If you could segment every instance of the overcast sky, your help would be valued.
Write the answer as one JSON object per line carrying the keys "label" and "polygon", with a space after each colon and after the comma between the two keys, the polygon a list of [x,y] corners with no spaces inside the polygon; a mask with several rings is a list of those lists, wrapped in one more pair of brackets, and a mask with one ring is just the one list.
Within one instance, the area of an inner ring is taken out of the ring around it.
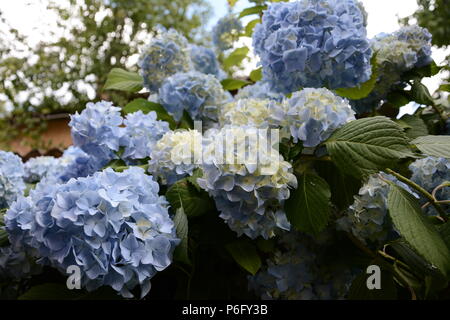
{"label": "overcast sky", "polygon": [[[45,7],[47,0],[0,0],[0,8],[4,13],[5,17],[11,22],[11,24],[29,37],[30,42],[34,43],[48,36],[49,30],[54,30],[56,17],[47,11]],[[399,29],[398,18],[410,15],[417,9],[417,5],[416,0],[362,0],[369,15],[368,26],[368,36],[371,37],[381,32],[392,32]],[[213,4],[214,12],[213,18],[208,25],[210,27],[221,17],[226,14],[228,9],[227,0],[208,0]],[[438,64],[442,63],[446,55],[450,54],[450,50],[441,50],[433,49],[433,57]],[[431,91],[435,90],[439,83],[439,76],[432,79],[425,79],[425,82]],[[238,12],[247,7],[253,5],[246,0],[239,0],[234,11]]]}

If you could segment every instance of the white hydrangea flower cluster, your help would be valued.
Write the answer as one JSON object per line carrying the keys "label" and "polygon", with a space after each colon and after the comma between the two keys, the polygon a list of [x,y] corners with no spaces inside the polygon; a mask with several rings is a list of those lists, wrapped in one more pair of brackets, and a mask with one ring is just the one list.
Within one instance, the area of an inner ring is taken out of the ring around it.
{"label": "white hydrangea flower cluster", "polygon": [[347,100],[336,95],[327,89],[323,88],[316,89],[314,88],[306,88],[293,94],[292,97],[284,100],[277,111],[273,111],[272,118],[282,126],[289,128],[291,134],[295,142],[302,141],[304,147],[315,147],[330,137],[334,131],[349,121],[355,120],[354,113]]}
{"label": "white hydrangea flower cluster", "polygon": [[[296,176],[292,172],[292,165],[284,160],[278,152],[272,148],[267,138],[267,134],[248,127],[240,127],[226,126],[221,129],[212,129],[205,133],[203,152],[203,162],[202,166],[203,176],[197,180],[198,184],[214,198],[217,209],[221,212],[220,217],[224,219],[231,229],[239,235],[245,234],[253,239],[259,236],[267,239],[275,236],[277,231],[291,229],[283,208],[284,201],[289,198],[290,193],[289,188],[297,186]],[[233,148],[226,147],[226,155],[218,152],[220,144],[227,144],[234,139]],[[245,146],[257,146],[257,151]],[[255,130],[255,135],[249,134],[251,129]]]}
{"label": "white hydrangea flower cluster", "polygon": [[172,184],[186,175],[191,175],[194,169],[198,167],[198,163],[202,158],[201,154],[202,150],[201,148],[202,138],[201,133],[195,130],[177,130],[167,132],[155,145],[150,156],[149,167],[148,171],[155,177],[160,177],[162,184]]}
{"label": "white hydrangea flower cluster", "polygon": [[265,99],[250,99],[239,99],[224,105],[220,110],[219,121],[221,126],[227,125],[244,126],[253,126],[259,128],[267,128],[275,125],[275,121],[271,121],[271,115],[275,108],[276,101]]}

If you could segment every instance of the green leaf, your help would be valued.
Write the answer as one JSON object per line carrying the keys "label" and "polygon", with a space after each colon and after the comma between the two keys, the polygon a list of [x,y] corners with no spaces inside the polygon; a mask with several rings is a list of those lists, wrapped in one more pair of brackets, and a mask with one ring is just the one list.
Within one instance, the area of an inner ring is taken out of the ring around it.
{"label": "green leaf", "polygon": [[265,239],[261,237],[258,237],[256,240],[256,244],[258,248],[261,252],[268,253],[272,253],[275,251],[276,247],[276,240],[273,238],[269,239]]}
{"label": "green leaf", "polygon": [[176,230],[177,237],[181,240],[180,244],[177,246],[174,252],[174,260],[180,261],[190,265],[190,261],[188,253],[188,221],[187,217],[184,212],[183,207],[177,209],[174,219],[173,219]]}
{"label": "green leaf", "polygon": [[365,271],[358,275],[353,281],[350,287],[348,294],[348,300],[397,300],[397,289],[393,277],[391,273],[381,269],[381,289],[375,289],[369,290],[367,286],[367,280],[370,275],[365,272]]}
{"label": "green leaf", "polygon": [[7,208],[2,208],[4,209],[0,209],[0,226],[4,226],[4,215],[6,214],[7,210]]}
{"label": "green leaf", "polygon": [[423,285],[421,280],[408,268],[404,268],[401,264],[395,262],[392,266],[393,270],[396,274],[396,278],[403,282],[406,282],[407,286],[412,289],[416,292],[420,291]]}
{"label": "green leaf", "polygon": [[228,3],[230,7],[234,7],[238,0],[227,0]]}
{"label": "green leaf", "polygon": [[349,207],[354,201],[354,195],[358,194],[362,184],[361,180],[357,179],[352,176],[345,174],[335,166],[332,162],[320,161],[315,161],[315,168],[319,175],[326,180],[330,187],[332,193],[331,198],[332,202],[340,209],[343,210]]}
{"label": "green leaf", "polygon": [[404,239],[400,239],[390,243],[389,246],[393,248],[403,260],[411,269],[416,275],[423,277],[426,275],[443,276],[436,270],[431,268],[431,265],[422,257],[416,253]]}
{"label": "green leaf", "polygon": [[411,101],[410,93],[406,91],[402,91],[398,90],[400,91],[395,91],[391,92],[387,95],[387,99],[389,103],[393,106],[398,108],[403,106],[407,104]]}
{"label": "green leaf", "polygon": [[256,6],[244,9],[241,13],[240,12],[239,18],[243,18],[242,17],[254,14],[258,14],[262,13],[263,10],[267,9],[267,6],[265,5],[258,5],[260,6]]}
{"label": "green leaf", "polygon": [[30,191],[34,189],[36,187],[36,183],[26,183],[26,188],[24,192],[24,196],[27,197],[30,193]]}
{"label": "green leaf", "polygon": [[122,172],[127,169],[129,168],[123,159],[112,159],[104,168],[104,169],[108,168],[112,168],[113,170],[118,172]]}
{"label": "green leaf", "polygon": [[203,191],[199,185],[198,184],[197,179],[202,177],[203,176],[203,172],[202,169],[198,168],[194,170],[192,175],[186,178],[190,184],[191,183],[199,192]]}
{"label": "green leaf", "polygon": [[425,123],[420,117],[412,115],[404,115],[402,118],[396,121],[404,130],[405,134],[411,139],[414,139],[419,137],[428,135],[428,129]]}
{"label": "green leaf", "polygon": [[252,70],[249,76],[250,79],[254,82],[260,81],[262,78],[262,67]]}
{"label": "green leaf", "polygon": [[191,117],[189,113],[185,110],[184,109],[182,117],[180,120],[177,128],[182,129],[193,129],[194,127],[194,122]]}
{"label": "green leaf", "polygon": [[412,141],[412,145],[413,144],[423,153],[430,156],[439,157],[450,159],[450,136],[438,136],[430,135],[426,136],[419,137]]}
{"label": "green leaf", "polygon": [[432,105],[434,104],[433,99],[427,87],[420,82],[418,81],[414,81],[414,82],[411,89],[411,96],[412,100],[420,104],[425,105]]}
{"label": "green leaf", "polygon": [[231,91],[240,89],[241,88],[246,85],[250,84],[252,83],[244,80],[234,79],[225,79],[221,81],[221,83],[225,91],[226,90]]}
{"label": "green leaf", "polygon": [[331,193],[327,182],[318,175],[306,172],[298,178],[298,186],[297,190],[293,191],[290,197],[285,204],[285,209],[289,222],[297,229],[304,232],[312,234],[317,234],[325,228],[330,218],[330,203]]}
{"label": "green leaf", "polygon": [[303,145],[301,141],[297,142],[299,143],[294,143],[292,139],[283,138],[280,143],[279,146],[279,151],[280,153],[286,161],[293,161],[298,157],[300,156],[302,151],[303,151]]}
{"label": "green leaf", "polygon": [[444,241],[437,230],[424,215],[416,198],[402,188],[392,183],[391,182],[388,198],[388,203],[389,213],[396,228],[403,237],[416,252],[439,270],[443,275],[448,276],[450,271],[450,252]]}
{"label": "green leaf", "polygon": [[226,248],[236,262],[242,267],[253,275],[260,269],[261,265],[261,260],[255,246],[252,242],[244,240],[239,240],[226,245]]}
{"label": "green leaf", "polygon": [[259,18],[251,21],[246,25],[244,35],[248,37],[252,37],[253,31],[256,25],[261,22],[261,19]]}
{"label": "green leaf", "polygon": [[214,209],[214,205],[206,192],[198,190],[194,184],[193,184],[186,178],[185,178],[178,181],[171,186],[167,191],[165,195],[167,199],[173,208],[176,209],[183,207],[185,214],[189,217],[193,217],[202,215]]}
{"label": "green leaf", "polygon": [[441,84],[438,90],[439,91],[443,91],[450,92],[450,84],[448,83],[444,84]]}
{"label": "green leaf", "polygon": [[400,158],[415,157],[409,148],[408,139],[399,126],[388,118],[384,117],[370,117],[349,122],[339,129],[335,131],[331,137],[325,143],[328,151],[337,167],[343,172],[358,178],[367,176],[377,172],[396,163]]}
{"label": "green leaf", "polygon": [[0,247],[2,247],[8,245],[9,241],[8,236],[8,234],[6,230],[2,228],[0,228]]}
{"label": "green leaf", "polygon": [[446,222],[446,223],[439,226],[438,227],[439,232],[444,241],[449,248],[450,248],[450,221],[448,222]]}
{"label": "green leaf", "polygon": [[107,80],[104,86],[104,90],[108,90],[112,89],[129,92],[136,92],[140,91],[143,87],[143,78],[138,74],[133,72],[129,72],[125,70],[118,68],[113,68],[108,75]]}
{"label": "green leaf", "polygon": [[18,300],[74,300],[81,297],[79,290],[70,290],[65,286],[61,284],[57,283],[47,283],[45,284],[39,285],[32,287],[25,293],[18,297]]}
{"label": "green leaf", "polygon": [[402,75],[402,79],[409,80],[417,78],[431,77],[439,73],[443,67],[437,66],[435,62],[433,60],[433,62],[426,66],[425,66],[418,68],[413,69],[407,72]]}
{"label": "green leaf", "polygon": [[237,66],[241,64],[241,63],[247,56],[249,52],[249,48],[247,47],[243,47],[235,49],[229,56],[228,56],[224,59],[223,64],[224,68],[228,69],[233,66]]}
{"label": "green leaf", "polygon": [[139,110],[146,114],[152,111],[155,111],[158,119],[164,121],[168,122],[171,129],[174,130],[176,127],[176,123],[172,116],[166,111],[164,107],[160,104],[149,101],[142,98],[139,98],[132,101],[126,105],[123,109],[123,113],[126,114],[133,113],[139,111]]}
{"label": "green leaf", "polygon": [[337,94],[348,99],[355,100],[362,99],[366,97],[371,93],[375,86],[378,78],[378,67],[376,61],[376,53],[371,57],[372,74],[370,79],[362,84],[356,87],[352,88],[341,88],[334,90]]}

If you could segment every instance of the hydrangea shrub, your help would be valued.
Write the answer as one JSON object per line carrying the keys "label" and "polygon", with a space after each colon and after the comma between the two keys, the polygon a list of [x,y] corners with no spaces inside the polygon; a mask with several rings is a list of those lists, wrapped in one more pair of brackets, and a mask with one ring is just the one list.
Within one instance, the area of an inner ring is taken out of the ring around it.
{"label": "hydrangea shrub", "polygon": [[[359,299],[448,299],[450,266],[449,243],[450,174],[448,129],[449,107],[444,86],[433,96],[421,80],[437,74],[442,68],[431,59],[431,35],[426,29],[413,25],[369,39],[366,32],[369,16],[360,0],[301,0],[289,2],[253,1],[255,5],[238,13],[231,10],[201,39],[189,41],[175,30],[161,29],[147,40],[134,72],[114,68],[107,79],[102,97],[110,101],[91,101],[82,112],[71,115],[70,127],[74,144],[59,157],[34,157],[25,163],[11,152],[0,151],[0,299],[44,292],[48,279],[63,279],[73,266],[80,270],[81,289],[70,292],[76,299],[105,297],[105,289],[127,299],[192,298],[298,300]],[[380,266],[382,289],[368,290],[370,267]],[[421,106],[417,110],[399,118],[400,108],[411,101]],[[259,58],[256,70],[247,70],[252,51]],[[125,92],[118,104],[110,89]],[[244,45],[253,40],[253,51]]]}

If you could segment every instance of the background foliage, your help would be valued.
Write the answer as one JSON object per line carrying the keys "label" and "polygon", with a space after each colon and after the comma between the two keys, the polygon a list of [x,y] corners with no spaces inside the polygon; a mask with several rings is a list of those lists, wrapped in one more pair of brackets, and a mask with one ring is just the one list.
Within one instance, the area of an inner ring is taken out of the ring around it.
{"label": "background foliage", "polygon": [[[32,136],[38,144],[39,133],[45,128],[46,115],[57,113],[72,113],[82,108],[89,101],[110,98],[123,103],[128,95],[116,92],[102,93],[102,87],[110,70],[115,67],[125,67],[128,58],[138,53],[139,49],[154,32],[153,27],[158,25],[179,30],[190,40],[201,38],[212,9],[206,0],[114,0],[110,1],[96,0],[72,0],[65,2],[51,0],[48,9],[56,13],[59,18],[57,27],[64,31],[60,37],[60,30],[55,30],[50,40],[39,43],[34,49],[27,44],[27,39],[16,30],[8,27],[8,22],[3,18],[0,22],[7,27],[9,37],[2,36],[3,39],[13,38],[9,41],[0,43],[0,95],[4,97],[0,103],[0,108],[6,104],[14,107],[12,114],[5,119],[0,119],[0,127],[6,128],[0,132],[0,140],[2,144],[24,134]],[[24,57],[17,57],[17,51],[26,53]]]}

